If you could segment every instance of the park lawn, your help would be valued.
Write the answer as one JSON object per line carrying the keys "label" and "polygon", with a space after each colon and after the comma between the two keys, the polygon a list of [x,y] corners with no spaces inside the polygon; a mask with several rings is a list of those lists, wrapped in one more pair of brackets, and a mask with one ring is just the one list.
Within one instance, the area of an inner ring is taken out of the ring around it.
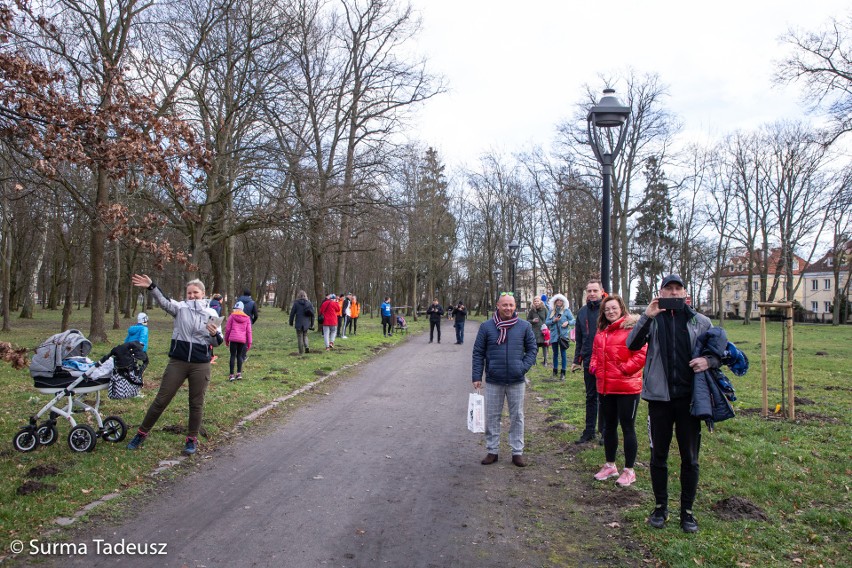
{"label": "park lawn", "polygon": [[[88,504],[111,492],[143,493],[153,487],[150,473],[162,460],[177,459],[183,447],[189,408],[184,385],[154,428],[142,451],[130,452],[125,447],[155,395],[166,364],[173,320],[159,308],[150,310],[149,366],[144,376],[143,398],[110,401],[102,390],[101,416],[119,415],[128,425],[128,436],[121,444],[99,440],[93,452],[75,455],[66,444],[71,423],[60,417],[58,423],[59,438],[54,445],[23,454],[14,449],[12,441],[19,428],[52,397],[35,390],[27,369],[15,371],[7,364],[0,365],[0,529],[7,543],[14,539],[29,540],[57,527],[56,518],[72,516]],[[228,349],[223,345],[214,350],[218,356],[206,397],[200,452],[196,459],[227,439],[244,416],[330,373],[369,358],[382,349],[405,339],[405,335],[381,336],[380,318],[360,317],[358,334],[335,342],[335,350],[327,353],[320,333],[310,332],[311,353],[299,357],[295,332],[287,323],[288,312],[266,307],[253,330],[254,344],[244,367],[244,380],[228,383]],[[0,334],[0,340],[32,349],[59,330],[60,312],[37,310],[33,320],[12,320],[13,331]],[[124,339],[130,320],[121,322],[121,329],[108,332],[109,343],[94,344],[90,358],[99,358]],[[70,327],[89,332],[88,310],[74,310]],[[75,421],[96,426],[90,415],[76,413]],[[425,329],[426,321],[408,322],[412,333]],[[283,404],[278,412],[288,412]],[[94,394],[85,399],[94,402]]]}
{"label": "park lawn", "polygon": [[[679,529],[679,459],[674,439],[669,461],[669,487],[671,519],[664,530],[655,530],[644,523],[654,504],[648,468],[647,404],[641,402],[637,419],[639,450],[636,467],[638,482],[628,489],[619,489],[612,483],[598,483],[591,477],[605,460],[602,446],[587,444],[576,459],[587,470],[590,490],[598,492],[603,507],[615,491],[637,491],[642,495],[641,504],[623,511],[633,538],[648,547],[651,556],[667,566],[766,566],[770,565],[845,566],[852,564],[850,529],[850,487],[852,436],[849,417],[852,410],[852,326],[797,325],[794,329],[794,382],[796,389],[796,421],[791,422],[776,414],[762,418],[760,323],[725,322],[728,338],[745,351],[750,361],[749,373],[741,378],[726,372],[736,388],[736,418],[717,424],[712,435],[703,427],[700,461],[701,477],[694,510],[701,529],[697,535],[686,535]],[[565,383],[542,382],[551,372],[539,366],[531,376],[536,394],[550,400],[549,414],[573,427],[558,434],[570,448],[584,424],[584,389],[581,373],[573,373]],[[771,323],[767,329],[769,410],[781,403],[781,324]],[[752,504],[765,514],[766,520],[749,519],[727,520],[713,506],[728,498],[741,498],[740,505]],[[619,469],[624,465],[620,442]]]}

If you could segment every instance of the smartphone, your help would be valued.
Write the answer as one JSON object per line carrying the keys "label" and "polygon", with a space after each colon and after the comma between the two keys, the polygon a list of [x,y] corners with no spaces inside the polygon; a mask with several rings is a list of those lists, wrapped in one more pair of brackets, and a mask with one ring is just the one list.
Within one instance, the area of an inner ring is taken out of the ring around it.
{"label": "smartphone", "polygon": [[658,298],[658,305],[661,309],[668,310],[683,310],[685,306],[685,298],[679,297],[670,297],[666,298]]}

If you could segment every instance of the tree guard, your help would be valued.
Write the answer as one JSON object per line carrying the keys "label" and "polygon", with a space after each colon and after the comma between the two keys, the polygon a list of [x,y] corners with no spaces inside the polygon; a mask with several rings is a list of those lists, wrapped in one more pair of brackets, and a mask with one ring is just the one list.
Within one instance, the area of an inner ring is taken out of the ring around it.
{"label": "tree guard", "polygon": [[[782,408],[785,412],[788,419],[795,420],[795,409],[793,347],[793,304],[789,302],[759,302],[761,325],[761,352],[762,374],[762,417],[768,417],[767,359],[767,345],[766,320],[768,308],[783,308],[785,312],[784,320],[786,329],[782,330],[781,367],[782,389]],[[784,391],[784,362],[783,357],[785,349],[787,354],[787,372],[788,378],[786,387],[787,403],[785,408]],[[786,339],[786,349],[784,344]]]}

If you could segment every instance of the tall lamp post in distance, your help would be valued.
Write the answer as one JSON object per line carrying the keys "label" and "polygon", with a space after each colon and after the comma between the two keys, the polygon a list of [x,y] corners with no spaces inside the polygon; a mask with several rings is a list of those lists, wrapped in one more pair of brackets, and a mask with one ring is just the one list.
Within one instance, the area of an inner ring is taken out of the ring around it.
{"label": "tall lamp post in distance", "polygon": [[484,285],[485,283],[485,292],[483,298],[483,302],[485,305],[485,315],[486,319],[488,318],[489,308],[488,302],[490,301],[490,287],[491,283],[489,280],[485,280]]}
{"label": "tall lamp post in distance", "polygon": [[[588,137],[596,158],[601,165],[603,177],[601,251],[601,280],[603,289],[607,292],[611,292],[610,233],[611,204],[610,199],[613,164],[624,144],[631,109],[620,102],[615,95],[615,89],[606,88],[598,104],[592,107],[587,118]],[[612,133],[614,128],[619,129],[617,133]]]}
{"label": "tall lamp post in distance", "polygon": [[499,299],[499,297],[502,291],[501,289],[502,283],[502,269],[498,268],[494,270],[495,281],[495,285],[497,289],[497,293],[496,297],[493,301],[496,303]]}
{"label": "tall lamp post in distance", "polygon": [[519,309],[519,300],[517,296],[516,285],[516,265],[520,248],[518,242],[513,239],[512,241],[508,243],[507,247],[509,251],[509,255],[511,262],[511,290]]}

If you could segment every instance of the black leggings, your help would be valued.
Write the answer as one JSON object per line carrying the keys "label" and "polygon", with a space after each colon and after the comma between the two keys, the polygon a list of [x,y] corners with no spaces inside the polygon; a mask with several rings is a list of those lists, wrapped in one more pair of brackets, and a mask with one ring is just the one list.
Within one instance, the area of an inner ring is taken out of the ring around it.
{"label": "black leggings", "polygon": [[384,335],[390,335],[393,331],[392,316],[382,315],[382,327]]}
{"label": "black leggings", "polygon": [[620,424],[624,439],[625,468],[633,468],[636,460],[638,445],[635,428],[635,419],[640,395],[613,395],[599,395],[600,401],[600,410],[604,419],[604,439],[605,455],[607,463],[614,463],[618,446],[618,425]]}
{"label": "black leggings", "polygon": [[230,350],[229,374],[233,375],[236,361],[236,368],[238,373],[241,373],[243,364],[247,351],[245,343],[231,342],[229,343]]}
{"label": "black leggings", "polygon": [[355,318],[349,318],[347,324],[348,333],[352,333],[353,335],[357,333],[357,323],[358,317],[353,317]]}

